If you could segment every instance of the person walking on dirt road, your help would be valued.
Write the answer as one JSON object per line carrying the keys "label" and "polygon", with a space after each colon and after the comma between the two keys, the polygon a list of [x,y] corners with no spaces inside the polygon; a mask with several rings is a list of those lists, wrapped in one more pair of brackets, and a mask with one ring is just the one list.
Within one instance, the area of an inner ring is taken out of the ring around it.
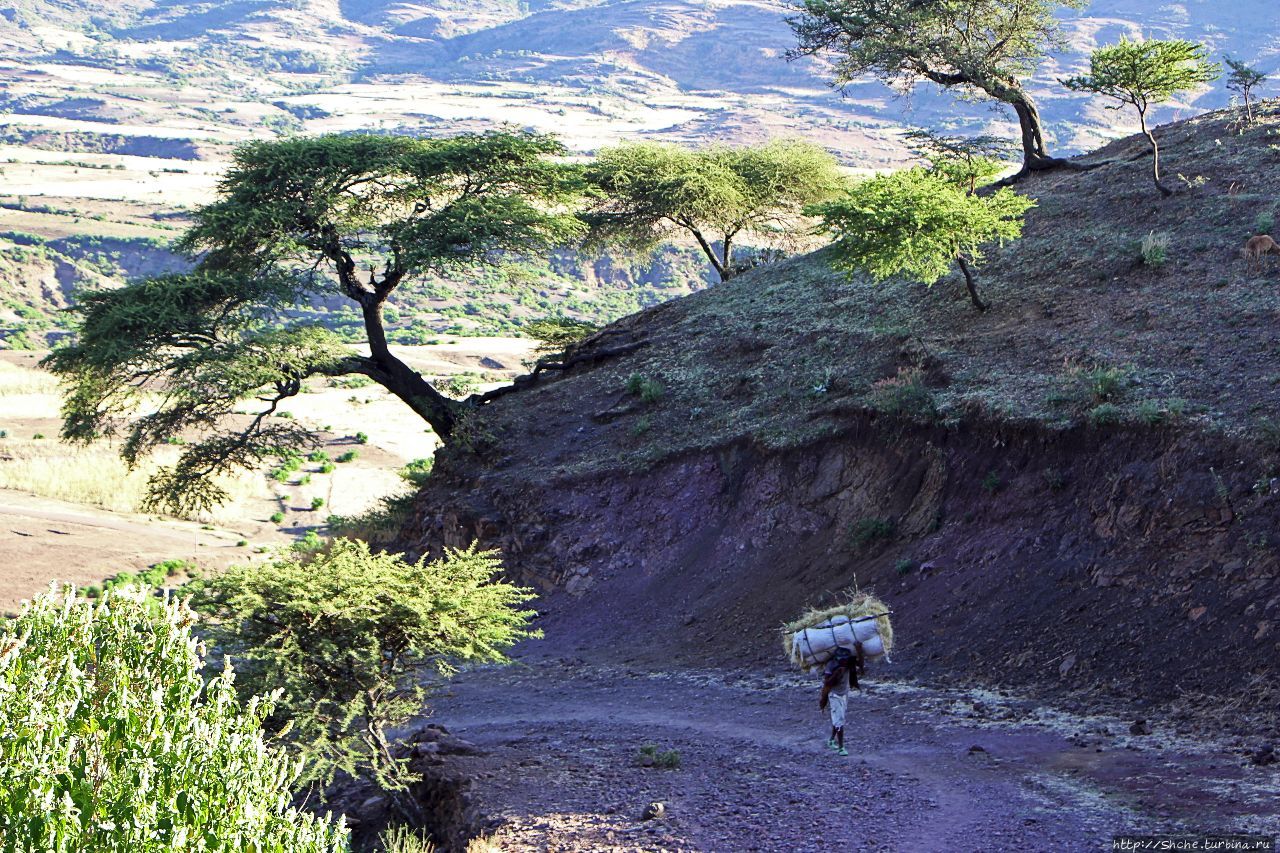
{"label": "person walking on dirt road", "polygon": [[861,643],[855,642],[855,651],[843,647],[837,648],[835,654],[827,663],[824,669],[822,689],[819,707],[824,710],[829,710],[832,729],[827,745],[841,756],[848,756],[844,741],[844,732],[849,686],[859,689],[858,674],[865,674],[865,659]]}

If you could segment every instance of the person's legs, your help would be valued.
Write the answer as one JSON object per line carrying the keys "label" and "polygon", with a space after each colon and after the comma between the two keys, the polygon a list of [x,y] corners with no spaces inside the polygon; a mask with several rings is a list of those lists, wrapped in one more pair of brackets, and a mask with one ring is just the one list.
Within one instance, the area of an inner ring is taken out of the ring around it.
{"label": "person's legs", "polygon": [[829,705],[832,727],[832,746],[840,755],[848,755],[844,747],[844,730],[847,702],[847,695],[831,694],[829,698]]}

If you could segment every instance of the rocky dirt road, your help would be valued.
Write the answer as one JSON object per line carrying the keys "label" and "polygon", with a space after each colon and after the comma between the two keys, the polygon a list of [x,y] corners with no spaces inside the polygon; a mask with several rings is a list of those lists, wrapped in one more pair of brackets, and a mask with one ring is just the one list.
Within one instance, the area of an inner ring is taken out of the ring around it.
{"label": "rocky dirt road", "polygon": [[[1149,734],[1130,734],[1131,720],[1076,715],[1001,694],[930,689],[871,676],[851,702],[850,757],[840,758],[824,746],[827,730],[817,706],[816,680],[791,673],[649,672],[560,658],[464,673],[435,704],[434,722],[478,746],[483,754],[455,759],[475,779],[475,800],[491,821],[493,840],[502,850],[633,850],[794,851],[819,849],[929,851],[1104,850],[1116,832],[1280,831],[1280,766],[1255,766],[1256,742],[1197,742],[1178,736],[1154,719]],[[644,767],[637,753],[647,743],[679,752],[679,769]],[[663,803],[664,817],[644,819],[649,803]]]}

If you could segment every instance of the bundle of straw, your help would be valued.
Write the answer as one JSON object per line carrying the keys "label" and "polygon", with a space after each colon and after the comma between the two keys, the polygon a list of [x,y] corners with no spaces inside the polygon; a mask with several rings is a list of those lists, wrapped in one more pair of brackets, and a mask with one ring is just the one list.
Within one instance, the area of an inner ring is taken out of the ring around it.
{"label": "bundle of straw", "polygon": [[853,621],[869,616],[877,616],[876,625],[883,644],[886,657],[891,653],[893,642],[893,631],[889,615],[889,608],[881,601],[868,593],[859,592],[853,594],[845,603],[823,609],[811,609],[796,620],[785,625],[782,630],[782,639],[785,652],[788,658],[799,667],[806,670],[812,667],[806,665],[800,649],[794,647],[794,636],[798,631],[819,626],[841,616]]}

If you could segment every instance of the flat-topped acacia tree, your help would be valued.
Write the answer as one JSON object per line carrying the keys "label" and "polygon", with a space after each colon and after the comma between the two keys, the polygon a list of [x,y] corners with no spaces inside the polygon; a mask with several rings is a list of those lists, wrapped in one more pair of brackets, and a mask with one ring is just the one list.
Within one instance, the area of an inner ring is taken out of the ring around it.
{"label": "flat-topped acacia tree", "polygon": [[980,94],[1013,107],[1019,122],[1024,165],[1018,176],[1032,170],[1072,165],[1070,161],[1049,155],[1038,107],[1022,83],[1046,52],[1059,41],[1059,22],[1055,14],[1059,9],[1082,8],[1089,0],[795,0],[789,23],[799,40],[790,57],[817,55],[831,59],[835,86],[845,86],[868,72],[893,85],[910,86],[922,80],[965,94]]}
{"label": "flat-topped acacia tree", "polygon": [[1148,123],[1148,113],[1151,106],[1168,100],[1177,94],[1218,79],[1221,67],[1208,59],[1208,50],[1202,45],[1184,40],[1149,40],[1138,42],[1122,39],[1119,43],[1097,48],[1091,53],[1089,73],[1068,78],[1061,81],[1068,89],[1096,93],[1115,100],[1114,110],[1130,105],[1137,113],[1141,130],[1152,150],[1152,176],[1156,187],[1165,198],[1174,192],[1161,181],[1159,144]]}
{"label": "flat-topped acacia tree", "polygon": [[[124,433],[123,456],[133,466],[157,446],[194,431],[202,438],[185,446],[175,467],[160,470],[151,480],[148,505],[182,515],[207,510],[227,499],[213,477],[262,462],[317,439],[294,421],[270,417],[282,401],[300,392],[307,376],[359,374],[376,381],[410,407],[446,442],[468,402],[449,399],[388,349],[382,310],[406,281],[428,271],[457,273],[507,254],[534,251],[576,239],[584,228],[571,209],[581,187],[578,169],[558,161],[565,149],[550,136],[502,132],[441,138],[338,135],[250,143],[238,149],[215,201],[199,209],[179,245],[197,261],[193,270],[84,294],[76,309],[82,317],[77,342],[50,355],[45,362],[67,385],[62,436],[80,441]],[[320,293],[350,298],[361,310],[370,354],[360,353],[320,326],[289,324],[287,309]],[[246,418],[232,415],[247,402],[256,410]]]}
{"label": "flat-topped acacia tree", "polygon": [[696,149],[658,142],[626,143],[602,150],[586,170],[587,181],[597,192],[582,218],[590,227],[591,240],[598,245],[620,244],[645,251],[677,235],[694,238],[722,282],[739,272],[733,253],[738,240],[749,237],[758,243],[788,243],[805,231],[803,207],[831,196],[843,182],[834,157],[816,145],[796,140],[775,140],[762,145],[738,147],[718,146]]}

